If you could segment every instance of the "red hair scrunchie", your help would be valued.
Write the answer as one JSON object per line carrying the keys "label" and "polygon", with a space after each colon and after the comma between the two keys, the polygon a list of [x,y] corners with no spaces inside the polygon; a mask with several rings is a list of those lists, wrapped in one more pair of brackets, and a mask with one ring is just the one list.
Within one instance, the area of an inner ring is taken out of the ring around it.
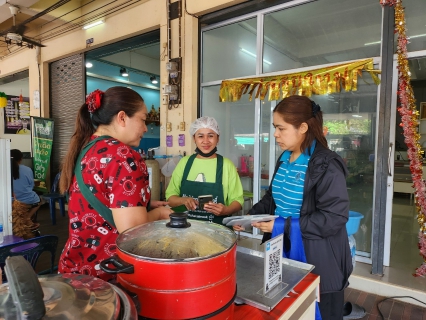
{"label": "red hair scrunchie", "polygon": [[92,113],[96,111],[101,105],[101,100],[104,93],[104,92],[98,89],[87,95],[86,100],[86,104],[90,113]]}

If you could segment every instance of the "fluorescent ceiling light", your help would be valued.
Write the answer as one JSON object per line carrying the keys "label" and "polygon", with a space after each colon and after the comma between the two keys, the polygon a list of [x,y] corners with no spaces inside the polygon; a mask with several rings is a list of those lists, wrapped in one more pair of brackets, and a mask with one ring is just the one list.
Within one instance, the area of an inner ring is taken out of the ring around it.
{"label": "fluorescent ceiling light", "polygon": [[379,44],[382,42],[380,41],[374,41],[376,42],[365,43],[364,46],[375,45],[375,44]]}
{"label": "fluorescent ceiling light", "polygon": [[100,20],[99,20],[90,24],[83,26],[83,29],[88,29],[93,27],[104,23],[104,19]]}
{"label": "fluorescent ceiling light", "polygon": [[[407,36],[408,40],[411,39],[421,37],[425,37],[426,35],[426,34],[419,34],[417,35]],[[382,42],[380,41],[374,41],[376,42],[365,43],[364,46],[375,45],[375,44],[379,44]]]}
{"label": "fluorescent ceiling light", "polygon": [[426,34],[420,34],[418,35],[408,36],[409,39],[414,38],[422,37],[426,36]]}
{"label": "fluorescent ceiling light", "polygon": [[358,118],[362,118],[362,115],[357,114],[353,114],[352,117]]}
{"label": "fluorescent ceiling light", "polygon": [[90,62],[86,62],[85,66],[87,67],[85,68],[89,68],[93,67],[93,64]]}
{"label": "fluorescent ceiling light", "polygon": [[[243,48],[240,48],[241,51],[255,58],[257,58],[256,54],[253,53]],[[270,61],[263,59],[263,62],[269,65],[273,64]]]}

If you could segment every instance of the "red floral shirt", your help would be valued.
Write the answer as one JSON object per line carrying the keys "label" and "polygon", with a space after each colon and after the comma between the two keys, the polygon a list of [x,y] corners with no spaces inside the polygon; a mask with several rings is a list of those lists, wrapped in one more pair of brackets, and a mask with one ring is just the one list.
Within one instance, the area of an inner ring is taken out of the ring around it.
{"label": "red floral shirt", "polygon": [[[147,206],[150,197],[149,178],[146,165],[140,154],[128,146],[112,138],[98,141],[98,142],[88,150],[81,163],[83,179],[98,199],[110,209],[137,206]],[[99,263],[114,254],[116,250],[116,239],[118,235],[117,229],[111,225],[92,208],[80,192],[75,176],[74,176],[69,191],[68,213],[69,217],[69,237],[62,252],[58,268],[60,273],[78,273],[95,276],[105,280],[113,279],[113,276],[105,273],[99,268]]]}

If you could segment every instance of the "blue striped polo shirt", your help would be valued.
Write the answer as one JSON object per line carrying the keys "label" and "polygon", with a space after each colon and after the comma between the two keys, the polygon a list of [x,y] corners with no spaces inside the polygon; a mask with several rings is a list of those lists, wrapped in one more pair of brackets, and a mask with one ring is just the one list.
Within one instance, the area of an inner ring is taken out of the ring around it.
{"label": "blue striped polo shirt", "polygon": [[278,215],[282,217],[286,217],[290,216],[299,217],[303,199],[304,183],[309,161],[312,154],[315,148],[316,142],[315,139],[310,148],[310,152],[308,152],[308,147],[297,159],[291,163],[290,162],[291,151],[285,151],[282,155],[280,159],[282,162],[276,174],[272,183],[272,193],[276,206],[275,215]]}

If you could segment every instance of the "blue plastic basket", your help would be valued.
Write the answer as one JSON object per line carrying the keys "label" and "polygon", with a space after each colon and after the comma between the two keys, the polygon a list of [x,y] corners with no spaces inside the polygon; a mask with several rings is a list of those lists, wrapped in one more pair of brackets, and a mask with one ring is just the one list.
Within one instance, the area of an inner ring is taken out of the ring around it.
{"label": "blue plastic basket", "polygon": [[361,214],[361,213],[353,211],[349,211],[349,219],[347,223],[346,222],[346,227],[348,235],[349,236],[356,233],[358,231],[360,224],[361,219],[365,217]]}

